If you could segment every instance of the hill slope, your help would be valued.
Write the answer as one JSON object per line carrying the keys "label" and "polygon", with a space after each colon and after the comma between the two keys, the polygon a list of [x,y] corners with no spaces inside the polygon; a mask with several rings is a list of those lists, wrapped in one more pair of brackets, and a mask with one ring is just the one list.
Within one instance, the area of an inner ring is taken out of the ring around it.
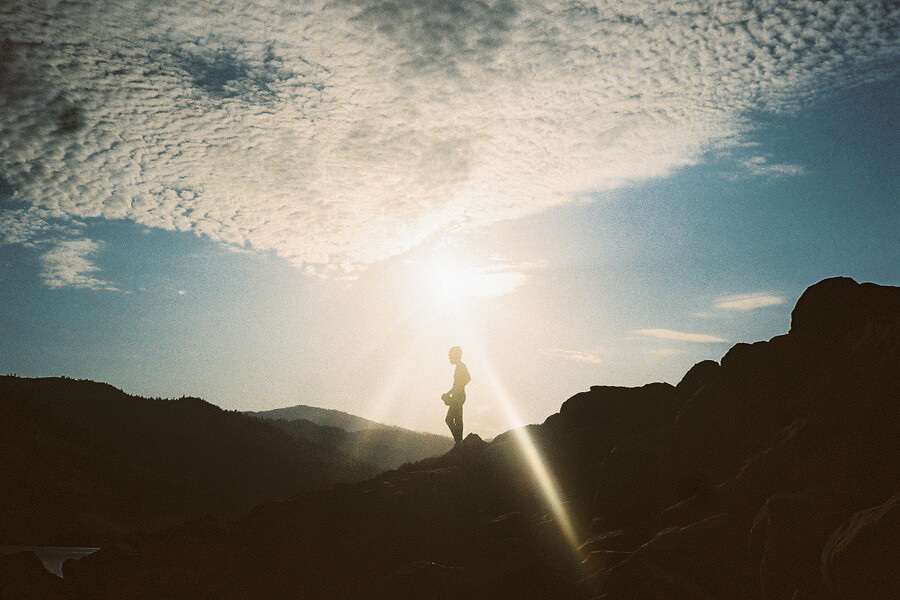
{"label": "hill slope", "polygon": [[[735,599],[739,600],[892,599],[900,592],[900,469],[900,289],[831,278],[807,289],[793,310],[791,332],[766,342],[736,345],[718,362],[707,361],[694,366],[677,385],[652,384],[638,388],[594,387],[569,399],[544,423],[501,435],[488,445],[473,435],[448,453],[364,482],[303,493],[285,502],[267,504],[225,527],[211,520],[188,523],[153,536],[133,535],[123,543],[64,566],[70,597],[114,598],[207,597],[326,598],[603,598],[607,600]],[[539,455],[549,471],[534,468]]]}
{"label": "hill slope", "polygon": [[235,516],[264,501],[287,497],[302,490],[337,481],[357,480],[374,475],[377,469],[307,440],[296,439],[274,426],[239,413],[224,411],[199,399],[160,400],[130,396],[106,384],[57,378],[31,379],[0,376],[0,542],[8,544],[90,545],[138,527],[155,527],[206,514]]}
{"label": "hill slope", "polygon": [[247,414],[270,420],[283,420],[288,421],[305,420],[320,426],[338,428],[349,432],[353,432],[376,428],[383,428],[385,425],[354,415],[337,410],[303,405],[295,406],[256,412],[247,412]]}
{"label": "hill slope", "polygon": [[[413,462],[445,453],[453,446],[453,440],[448,437],[413,431],[402,428],[383,425],[343,412],[306,406],[296,406],[288,408],[249,414],[270,420],[273,424],[302,441],[312,442],[341,455],[345,455],[354,460],[373,465],[382,471],[396,468],[406,463]],[[337,422],[343,425],[329,425]]]}

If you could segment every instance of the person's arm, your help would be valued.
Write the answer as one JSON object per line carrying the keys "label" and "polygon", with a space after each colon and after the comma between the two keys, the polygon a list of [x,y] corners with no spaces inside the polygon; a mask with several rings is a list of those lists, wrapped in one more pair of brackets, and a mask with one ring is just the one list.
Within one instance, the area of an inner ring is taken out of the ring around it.
{"label": "person's arm", "polygon": [[455,376],[454,378],[454,382],[451,388],[441,396],[443,400],[447,401],[446,400],[452,397],[452,395],[455,389]]}
{"label": "person's arm", "polygon": [[450,389],[445,395],[450,396],[452,396],[457,389],[457,383],[456,378],[454,375],[454,380]]}

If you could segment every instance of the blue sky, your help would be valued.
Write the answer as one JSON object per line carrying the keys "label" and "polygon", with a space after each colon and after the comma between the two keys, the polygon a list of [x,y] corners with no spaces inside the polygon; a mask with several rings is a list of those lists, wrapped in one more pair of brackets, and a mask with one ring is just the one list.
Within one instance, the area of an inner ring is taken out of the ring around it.
{"label": "blue sky", "polygon": [[8,68],[0,76],[7,93],[0,96],[0,372],[96,379],[145,396],[197,395],[228,409],[256,410],[302,403],[330,407],[420,430],[444,433],[442,393],[450,385],[449,345],[461,344],[473,378],[466,407],[467,428],[489,437],[521,421],[540,422],[572,394],[597,384],[633,385],[678,379],[697,360],[720,358],[733,343],[771,338],[788,330],[792,305],[808,285],[833,274],[897,286],[900,244],[898,11],[891,3],[805,3],[766,11],[741,2],[723,2],[699,13],[675,4],[676,18],[630,2],[560,5],[460,3],[453,17],[425,1],[399,16],[375,2],[272,16],[282,5],[248,9],[235,25],[201,5],[176,10],[141,2],[92,9],[103,17],[61,12],[42,20],[38,6],[26,2],[1,14]]}

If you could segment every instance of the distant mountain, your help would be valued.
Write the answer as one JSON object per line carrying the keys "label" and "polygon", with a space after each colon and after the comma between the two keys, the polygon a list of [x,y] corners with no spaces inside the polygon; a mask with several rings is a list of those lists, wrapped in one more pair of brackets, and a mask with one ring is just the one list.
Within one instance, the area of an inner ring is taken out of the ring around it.
{"label": "distant mountain", "polygon": [[263,501],[286,498],[300,491],[339,481],[353,481],[373,476],[380,469],[354,459],[335,449],[288,433],[273,424],[236,412],[225,411],[198,398],[167,400],[134,397],[106,384],[62,378],[31,379],[0,376],[0,545],[91,545],[136,528],[152,528],[207,514],[233,518]]}
{"label": "distant mountain", "polygon": [[398,427],[384,425],[343,412],[301,405],[292,407],[248,414],[271,421],[275,425],[298,439],[316,443],[337,453],[345,455],[357,461],[374,465],[381,470],[394,469],[404,464],[443,454],[453,446],[453,440],[449,437],[413,431]]}
{"label": "distant mountain", "polygon": [[[765,342],[734,345],[721,360],[697,363],[675,386],[660,382],[636,388],[596,386],[569,399],[542,424],[502,434],[488,444],[473,435],[445,455],[402,467],[367,481],[315,490],[256,508],[245,517],[224,525],[208,518],[152,535],[134,534],[122,543],[62,567],[67,582],[61,598],[318,598],[399,598],[494,599],[543,598],[793,600],[897,600],[900,590],[900,289],[834,278],[809,287],[794,307],[790,332]],[[0,565],[0,572],[34,573],[35,559],[20,555]],[[28,588],[34,591],[54,585],[47,577]]]}
{"label": "distant mountain", "polygon": [[248,414],[262,418],[274,420],[283,419],[287,421],[305,420],[321,426],[338,428],[348,432],[360,431],[375,428],[387,427],[382,424],[344,412],[336,410],[303,405],[294,406],[264,411],[246,412]]}

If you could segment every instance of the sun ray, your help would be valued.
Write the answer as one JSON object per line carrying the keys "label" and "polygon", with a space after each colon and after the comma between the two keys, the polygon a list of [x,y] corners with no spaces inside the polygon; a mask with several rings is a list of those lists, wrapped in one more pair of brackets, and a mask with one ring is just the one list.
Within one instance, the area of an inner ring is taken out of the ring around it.
{"label": "sun ray", "polygon": [[[495,402],[504,416],[508,428],[514,432],[514,441],[538,488],[546,506],[579,563],[582,557],[579,550],[580,539],[567,508],[565,498],[555,476],[529,434],[524,422],[516,409],[516,404],[493,367],[478,334],[472,312],[471,299],[502,296],[522,285],[524,274],[480,268],[460,262],[456,256],[446,253],[433,257],[417,271],[417,282],[421,288],[419,311],[422,325],[417,331],[417,340],[423,340],[426,333],[430,336],[453,342],[446,345],[461,345],[470,359],[474,376],[479,378],[490,396],[481,402]],[[394,381],[382,397],[388,396],[401,377],[402,371],[398,370]]]}
{"label": "sun ray", "polygon": [[527,430],[523,421],[515,408],[515,403],[492,366],[481,344],[476,344],[473,349],[478,363],[478,371],[486,378],[494,398],[498,401],[504,413],[517,445],[539,487],[545,502],[579,563],[583,558],[579,549],[581,542],[572,519],[567,509],[564,496],[555,476],[548,466]]}
{"label": "sun ray", "polygon": [[393,406],[398,400],[398,391],[413,376],[412,367],[415,362],[414,357],[420,353],[427,326],[424,320],[420,318],[413,318],[409,321],[415,324],[408,330],[412,332],[407,338],[396,358],[393,369],[389,377],[385,378],[384,382],[373,397],[374,401],[370,406],[370,413],[373,419],[379,422],[383,422]]}

